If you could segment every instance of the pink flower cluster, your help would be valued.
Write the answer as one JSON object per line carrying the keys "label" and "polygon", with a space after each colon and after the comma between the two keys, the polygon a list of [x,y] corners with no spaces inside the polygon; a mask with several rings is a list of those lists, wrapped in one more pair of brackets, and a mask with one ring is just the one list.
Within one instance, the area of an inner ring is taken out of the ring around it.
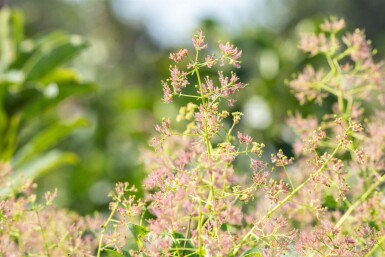
{"label": "pink flower cluster", "polygon": [[[383,90],[381,79],[384,73],[381,65],[373,62],[370,48],[361,31],[345,35],[342,40],[346,47],[341,50],[337,35],[345,26],[344,20],[332,18],[321,25],[321,35],[304,35],[300,47],[311,55],[320,54],[325,56],[330,70],[318,70],[310,65],[289,84],[302,104],[313,100],[322,105],[322,100],[331,95],[337,99],[332,112],[321,117],[303,117],[298,113],[288,119],[288,123],[298,135],[298,140],[294,144],[296,159],[287,157],[282,150],[272,155],[270,164],[262,160],[264,144],[255,142],[250,136],[238,131],[236,137],[231,134],[241,120],[242,112],[230,113],[222,108],[222,102],[233,103],[232,95],[245,86],[233,71],[228,77],[220,70],[216,79],[201,75],[203,67],[210,69],[227,63],[239,68],[241,52],[229,43],[219,45],[222,55],[217,58],[210,53],[199,62],[200,52],[208,47],[201,31],[193,39],[197,59],[191,59],[185,69],[175,67],[170,69],[171,77],[164,84],[164,101],[171,102],[174,97],[185,97],[193,101],[181,107],[177,121],[186,123],[186,130],[182,132],[173,131],[170,120],[165,120],[155,128],[159,136],[151,140],[155,150],[146,150],[143,154],[143,159],[148,175],[144,182],[146,207],[152,217],[144,221],[140,219],[137,225],[146,227],[142,240],[136,239],[137,248],[129,252],[134,256],[246,256],[252,253],[262,256],[280,256],[287,254],[294,256],[368,256],[379,251],[384,243],[385,206],[381,203],[382,193],[374,193],[385,181],[385,176],[381,172],[385,167],[383,145],[382,112],[376,111],[372,121],[363,126],[362,121],[368,118],[362,110],[363,93],[369,89]],[[243,154],[250,158],[250,171],[240,174],[234,170],[234,161]],[[178,63],[188,55],[185,49],[171,55],[171,59]],[[184,93],[183,89],[188,86],[190,78],[198,82],[194,93]],[[223,123],[232,121],[230,128]],[[351,61],[346,60],[347,55],[351,57]],[[374,78],[369,76],[375,71]]]}

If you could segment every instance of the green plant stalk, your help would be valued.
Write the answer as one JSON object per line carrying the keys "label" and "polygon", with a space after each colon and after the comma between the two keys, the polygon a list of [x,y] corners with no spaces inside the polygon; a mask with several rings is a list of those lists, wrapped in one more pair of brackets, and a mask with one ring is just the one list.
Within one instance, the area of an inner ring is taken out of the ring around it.
{"label": "green plant stalk", "polygon": [[376,251],[378,247],[381,247],[381,245],[384,241],[385,243],[385,236],[382,236],[380,239],[375,245],[364,257],[369,257]]}
{"label": "green plant stalk", "polygon": [[198,252],[199,256],[201,256],[202,250],[202,242],[201,238],[202,232],[202,210],[201,201],[199,201],[199,208],[198,225]]}
{"label": "green plant stalk", "polygon": [[350,207],[344,214],[336,224],[334,227],[335,228],[339,228],[345,221],[350,215],[354,210],[356,208],[364,201],[365,201],[376,188],[385,181],[385,175],[384,175],[375,183],[363,194],[361,196],[357,201],[353,203]]}
{"label": "green plant stalk", "polygon": [[40,218],[38,211],[36,208],[36,205],[35,207],[34,205],[33,210],[36,215],[37,219],[41,234],[43,242],[44,247],[47,257],[50,257],[51,256],[49,252],[49,248],[48,247],[46,238],[42,224]]}
{"label": "green plant stalk", "polygon": [[[196,67],[194,71],[197,77],[199,87],[201,96],[200,96],[202,103],[204,107],[204,131],[205,135],[204,136],[205,141],[207,150],[207,153],[210,158],[211,155],[211,147],[212,149],[211,143],[209,137],[208,126],[206,106],[206,99],[204,94],[203,89],[201,78],[199,71],[199,68]],[[202,228],[203,224],[202,221],[203,217],[201,211],[201,205],[199,205],[199,209],[200,209],[198,225],[199,237],[199,256],[201,256],[202,252],[202,245],[201,240]],[[210,175],[210,182],[209,186],[210,188],[210,192],[209,199],[214,198],[215,194],[213,184],[213,175]],[[198,57],[198,52],[197,51],[196,62]]]}
{"label": "green plant stalk", "polygon": [[114,207],[111,211],[109,216],[106,222],[103,224],[102,229],[102,231],[99,240],[97,253],[97,257],[101,257],[100,256],[102,249],[102,244],[103,240],[106,230],[106,229],[108,225],[111,221],[116,211],[119,206],[120,201],[120,197],[119,196],[115,206]]}
{"label": "green plant stalk", "polygon": [[289,175],[285,165],[282,166],[288,180],[290,184],[292,189],[294,189],[295,188],[293,183]]}
{"label": "green plant stalk", "polygon": [[[248,232],[242,239],[238,245],[234,250],[233,252],[233,256],[235,256],[243,244],[247,240],[249,236],[253,234],[253,232],[259,224],[260,224],[269,217],[275,212],[279,209],[294,196],[298,192],[310,182],[312,181],[313,177],[314,176],[311,176],[305,181],[296,188],[273,208],[264,215]],[[315,174],[316,175],[320,174],[326,167],[327,165],[337,153],[342,145],[342,142],[340,142],[335,149],[327,161],[326,160],[320,168],[319,168]]]}
{"label": "green plant stalk", "polygon": [[196,76],[197,74],[198,84],[200,89],[201,95],[202,103],[204,107],[205,113],[204,121],[205,133],[205,141],[207,149],[208,155],[211,156],[211,145],[208,132],[208,126],[206,117],[207,113],[206,108],[206,103],[201,80],[199,70],[197,67],[195,70]]}

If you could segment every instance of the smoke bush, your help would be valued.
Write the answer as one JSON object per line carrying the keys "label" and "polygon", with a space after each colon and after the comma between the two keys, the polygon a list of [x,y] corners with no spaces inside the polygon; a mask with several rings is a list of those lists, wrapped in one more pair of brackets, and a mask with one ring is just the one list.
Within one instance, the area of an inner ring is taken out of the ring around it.
{"label": "smoke bush", "polygon": [[[297,135],[294,145],[295,159],[287,157],[281,149],[267,162],[263,160],[264,143],[253,140],[250,136],[236,130],[243,113],[226,111],[235,101],[234,94],[245,87],[236,74],[227,67],[240,68],[242,51],[230,43],[220,44],[218,50],[208,54],[209,47],[202,32],[198,31],[192,40],[194,51],[183,49],[171,55],[170,78],[162,82],[165,103],[170,103],[176,98],[188,99],[188,103],[181,107],[176,120],[186,125],[183,130],[174,130],[170,119],[165,118],[155,129],[159,134],[150,141],[151,149],[145,150],[142,158],[148,174],[143,184],[145,195],[142,199],[134,196],[136,189],[125,183],[119,183],[112,194],[111,213],[100,230],[96,256],[172,256],[176,257],[264,256],[383,256],[385,247],[385,205],[382,185],[385,180],[385,152],[384,71],[383,64],[373,61],[373,50],[361,29],[341,36],[345,23],[342,19],[330,18],[321,25],[319,34],[303,34],[299,47],[311,56],[321,55],[328,67],[322,69],[308,65],[288,83],[301,104],[311,102],[321,105],[326,98],[334,102],[331,113],[318,117],[314,116],[302,117],[299,113],[289,116],[287,123]],[[4,256],[21,256],[22,254],[9,255],[1,246],[6,242],[11,242],[14,252],[20,251],[21,237],[15,239],[3,218],[0,226],[8,228],[0,230],[0,249]],[[42,254],[55,256],[55,248],[40,225],[40,238],[34,237],[37,242],[31,248],[41,249]],[[241,172],[235,170],[234,163],[239,155],[245,155],[249,160],[250,170]],[[7,217],[7,202],[1,202],[1,217]],[[207,70],[219,70],[214,77],[206,76]],[[40,221],[36,211],[37,224],[53,222],[47,219]],[[82,243],[84,247],[92,247],[92,243]],[[131,237],[127,238],[127,230],[131,231]]]}
{"label": "smoke bush", "polygon": [[[175,131],[168,118],[155,128],[159,135],[151,140],[153,150],[145,151],[143,158],[148,175],[143,185],[146,191],[144,199],[137,202],[132,199],[115,201],[113,209],[121,215],[117,227],[128,226],[135,234],[136,250],[131,244],[126,254],[137,256],[383,256],[385,235],[385,209],[381,185],[385,181],[384,168],[384,152],[385,140],[383,103],[384,77],[383,65],[373,61],[373,51],[363,32],[359,30],[339,36],[346,24],[342,19],[330,18],[321,25],[319,34],[301,36],[300,48],[311,56],[321,55],[328,65],[327,69],[320,69],[309,65],[288,83],[301,104],[312,102],[321,105],[326,97],[335,101],[332,112],[321,117],[303,117],[298,113],[289,117],[287,122],[298,135],[293,148],[297,158],[287,158],[280,149],[267,164],[261,158],[264,146],[263,142],[254,142],[250,136],[235,130],[242,116],[240,112],[229,113],[225,107],[234,103],[234,94],[245,86],[234,72],[218,71],[216,78],[202,75],[209,69],[221,69],[229,65],[239,69],[242,52],[229,43],[219,45],[219,50],[213,54],[205,54],[208,46],[201,30],[193,38],[194,52],[183,49],[169,56],[175,64],[170,67],[170,78],[163,82],[164,102],[169,103],[175,98],[185,98],[189,100],[188,104],[180,108],[177,121],[186,123],[185,131]],[[234,161],[239,155],[246,155],[250,161],[251,172],[235,172]],[[106,245],[124,253],[125,241],[122,245]],[[144,211],[152,216],[144,220]]]}

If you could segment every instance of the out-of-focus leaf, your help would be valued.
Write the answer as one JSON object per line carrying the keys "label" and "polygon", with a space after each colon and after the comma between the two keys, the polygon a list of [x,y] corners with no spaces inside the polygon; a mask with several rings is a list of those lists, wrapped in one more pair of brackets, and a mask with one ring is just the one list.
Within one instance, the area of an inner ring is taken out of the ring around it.
{"label": "out-of-focus leaf", "polygon": [[0,13],[0,71],[4,71],[6,67],[10,64],[15,60],[19,50],[18,47],[23,38],[24,34],[24,29],[23,31],[24,23],[23,17],[20,12],[16,10],[12,10],[12,11],[8,8],[3,8]]}
{"label": "out-of-focus leaf", "polygon": [[24,18],[22,13],[21,12],[21,11],[13,9],[11,13],[10,20],[10,26],[11,30],[10,33],[16,46],[18,47],[18,46],[22,41],[24,38]]}
{"label": "out-of-focus leaf", "polygon": [[12,161],[12,167],[17,168],[22,165],[27,161],[39,154],[49,149],[54,146],[73,132],[77,128],[86,126],[89,123],[84,119],[80,119],[71,124],[55,124],[45,130],[41,132],[36,136],[28,143],[21,148],[16,154]]}
{"label": "out-of-focus leaf", "polygon": [[53,150],[45,154],[34,159],[21,167],[20,167],[12,172],[11,182],[12,188],[4,188],[0,189],[0,199],[12,193],[12,191],[17,190],[21,186],[28,180],[37,178],[43,174],[49,172],[62,165],[67,164],[75,164],[78,160],[77,156],[72,153],[59,151],[57,150]]}
{"label": "out-of-focus leaf", "polygon": [[[36,101],[31,102],[27,109],[23,109],[23,118],[28,119],[34,117],[41,114],[42,112],[54,107],[61,102],[66,99],[70,97],[85,95],[91,92],[95,91],[96,87],[95,84],[89,83],[83,83],[71,81],[63,82],[53,83],[46,88],[48,92],[42,92],[43,96]],[[49,87],[52,87],[54,92],[52,94]]]}
{"label": "out-of-focus leaf", "polygon": [[323,207],[327,207],[328,210],[334,211],[338,209],[338,203],[333,196],[334,195],[326,195],[324,198],[323,205],[322,203]]}
{"label": "out-of-focus leaf", "polygon": [[139,248],[141,248],[143,243],[142,242],[143,238],[148,234],[148,230],[144,227],[135,224],[129,223],[127,226],[130,231],[133,235],[136,241]]}
{"label": "out-of-focus leaf", "polygon": [[10,31],[9,20],[11,15],[11,11],[7,8],[4,8],[0,13],[0,71],[4,71],[6,66],[7,67],[14,57],[15,53],[14,46],[10,33]]}
{"label": "out-of-focus leaf", "polygon": [[14,115],[32,103],[32,102],[36,101],[43,96],[42,92],[35,88],[31,87],[20,91],[20,92],[15,93],[11,93],[6,96],[4,105],[6,113],[10,116]]}
{"label": "out-of-focus leaf", "polygon": [[114,250],[106,249],[101,253],[101,256],[104,257],[131,257],[131,256],[128,252],[124,251],[123,250],[123,254],[121,254]]}
{"label": "out-of-focus leaf", "polygon": [[[2,133],[6,124],[6,113],[4,109],[4,105],[3,100],[5,97],[7,90],[7,85],[4,83],[0,83],[0,133]],[[0,142],[4,139],[0,138]],[[1,142],[0,145],[1,147]]]}
{"label": "out-of-focus leaf", "polygon": [[[96,87],[95,84],[89,83],[83,83],[75,81],[66,81],[62,82],[52,83],[44,89],[38,89],[38,87],[33,84],[17,93],[9,94],[5,97],[5,102],[4,104],[6,113],[11,116],[19,112],[23,112],[23,117],[26,119],[36,115],[40,115],[42,111],[44,111],[55,106],[62,101],[69,97],[83,95],[94,91]],[[54,87],[53,94],[51,88],[50,87]]]}
{"label": "out-of-focus leaf", "polygon": [[240,257],[262,257],[262,255],[259,250],[258,248],[254,248],[250,249],[246,251],[243,253],[242,254]]}
{"label": "out-of-focus leaf", "polygon": [[41,40],[38,44],[38,48],[33,54],[31,58],[26,62],[23,68],[26,75],[26,81],[32,81],[41,79],[49,73],[58,67],[71,59],[87,46],[89,46],[87,42],[79,36],[73,35],[68,35],[63,33],[57,32],[59,33],[52,33]]}
{"label": "out-of-focus leaf", "polygon": [[51,72],[46,76],[42,79],[40,80],[43,84],[47,85],[51,83],[66,82],[75,82],[79,83],[79,80],[78,75],[76,72],[76,71],[69,69],[59,68]]}

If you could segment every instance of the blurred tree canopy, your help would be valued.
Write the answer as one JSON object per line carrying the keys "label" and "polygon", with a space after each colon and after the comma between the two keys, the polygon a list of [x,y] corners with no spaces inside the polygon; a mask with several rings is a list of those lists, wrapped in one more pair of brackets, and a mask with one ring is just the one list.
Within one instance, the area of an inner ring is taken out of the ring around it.
{"label": "blurred tree canopy", "polygon": [[[25,32],[27,38],[38,38],[46,34],[64,38],[60,45],[72,40],[66,33],[53,31],[64,31],[86,38],[90,46],[70,63],[85,81],[94,81],[98,88],[70,101],[62,101],[60,107],[62,117],[72,120],[77,118],[87,120],[88,125],[77,129],[72,133],[66,133],[66,140],[55,140],[59,145],[54,150],[75,153],[79,161],[76,165],[62,166],[55,171],[41,176],[38,182],[40,190],[45,191],[55,187],[59,187],[59,201],[62,205],[83,213],[105,208],[108,201],[107,195],[116,181],[127,180],[139,186],[144,173],[140,164],[140,148],[146,146],[147,140],[153,132],[154,125],[166,114],[172,117],[178,110],[172,105],[165,105],[160,101],[162,92],[160,81],[168,76],[169,60],[169,52],[174,50],[157,45],[148,34],[143,23],[139,21],[129,23],[121,21],[111,9],[112,0],[70,0],[52,0],[48,1],[30,0],[12,0],[7,4],[24,12],[26,25]],[[247,117],[241,126],[257,140],[264,141],[272,153],[279,147],[289,154],[292,136],[284,123],[287,111],[297,109],[297,102],[283,82],[304,66],[304,56],[297,51],[298,33],[302,31],[315,31],[317,22],[331,15],[336,15],[345,18],[350,29],[358,27],[364,28],[381,54],[377,58],[382,58],[385,53],[385,23],[382,12],[385,8],[385,2],[378,0],[334,1],[330,0],[320,1],[292,0],[288,1],[266,1],[270,19],[274,21],[263,26],[256,24],[249,24],[243,29],[232,34],[226,32],[216,20],[209,17],[195,26],[201,28],[207,36],[209,43],[216,44],[219,39],[231,41],[243,50],[242,67],[239,72],[242,81],[248,84],[247,90],[239,96],[239,100],[234,108],[244,111]],[[75,121],[70,125],[58,125],[53,120],[56,115],[48,114],[32,118],[23,126],[27,130],[40,132],[43,126],[48,130],[62,131],[64,126],[76,126],[83,124]],[[22,95],[12,95],[5,98],[25,105],[28,101]],[[15,139],[18,143],[17,151],[21,151],[27,144],[25,138]],[[49,88],[49,82],[48,78],[42,82],[44,90],[39,89],[40,94]],[[46,106],[35,106],[36,115],[46,111]],[[16,68],[23,67],[21,62],[5,69],[5,73]],[[304,113],[314,111],[309,109],[315,107],[304,107]],[[35,79],[40,79],[38,75],[30,75]],[[59,76],[56,71],[50,77]],[[322,114],[322,108],[315,111]],[[34,91],[33,84],[28,90]],[[260,11],[255,8],[255,16]],[[18,94],[24,94],[19,88]]]}

